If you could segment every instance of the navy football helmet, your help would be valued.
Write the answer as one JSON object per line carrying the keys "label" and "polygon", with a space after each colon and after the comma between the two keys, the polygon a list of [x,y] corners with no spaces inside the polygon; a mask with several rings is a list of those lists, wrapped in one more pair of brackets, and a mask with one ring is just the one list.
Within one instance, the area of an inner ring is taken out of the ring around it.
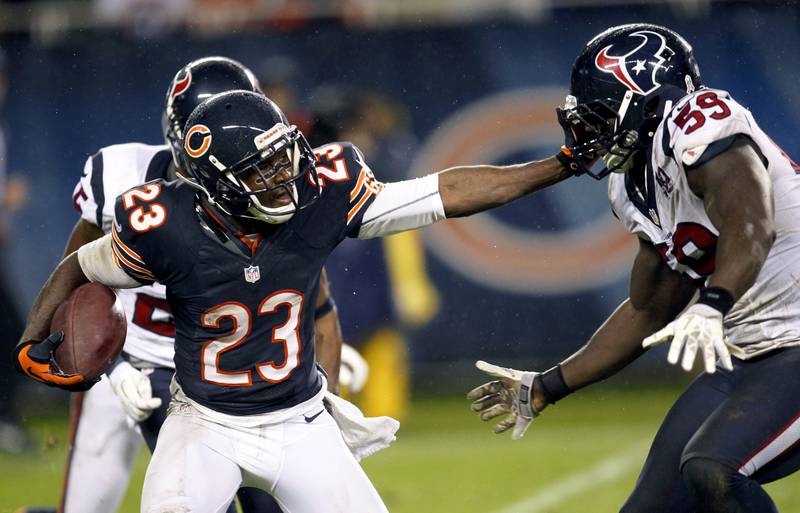
{"label": "navy football helmet", "polygon": [[[699,69],[690,45],[683,37],[671,30],[657,25],[637,23],[612,27],[591,39],[577,58],[572,68],[570,92],[562,109],[557,109],[558,119],[567,134],[568,141],[576,143],[570,149],[578,161],[584,163],[593,160],[598,148],[605,150],[607,166],[601,172],[594,173],[586,166],[581,170],[600,180],[611,172],[626,169],[630,158],[649,143],[664,112],[678,99],[702,86]],[[581,159],[582,154],[589,157]]]}
{"label": "navy football helmet", "polygon": [[[231,91],[212,96],[195,109],[186,123],[183,154],[189,176],[182,179],[205,193],[209,201],[229,215],[259,220],[274,224],[286,222],[299,210],[308,206],[319,197],[320,190],[315,168],[315,154],[306,139],[296,126],[290,125],[281,109],[264,95],[245,91]],[[282,195],[286,202],[279,206],[269,206],[259,199],[271,193]],[[307,178],[312,191],[301,201],[298,187]]]}
{"label": "navy football helmet", "polygon": [[181,167],[182,163],[179,158],[183,145],[183,132],[185,123],[192,112],[202,102],[215,94],[232,90],[245,90],[260,93],[258,81],[250,70],[237,61],[224,57],[213,56],[199,59],[191,62],[179,70],[171,82],[166,94],[166,106],[162,121],[162,127],[165,139],[171,150],[176,167]]}

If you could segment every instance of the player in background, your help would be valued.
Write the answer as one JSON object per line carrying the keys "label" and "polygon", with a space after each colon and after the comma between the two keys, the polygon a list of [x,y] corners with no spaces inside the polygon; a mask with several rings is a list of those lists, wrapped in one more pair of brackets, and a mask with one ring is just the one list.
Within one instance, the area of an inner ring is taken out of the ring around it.
{"label": "player in background", "polygon": [[[122,357],[107,376],[88,391],[74,394],[68,458],[60,508],[27,508],[26,513],[104,513],[116,511],[127,488],[133,464],[144,439],[150,451],[154,450],[158,433],[166,417],[170,397],[169,384],[174,373],[174,348],[175,326],[163,285],[157,283],[137,289],[118,289],[117,295],[124,308],[128,324],[127,336]],[[121,144],[105,147],[88,159],[73,195],[73,203],[81,215],[67,243],[64,257],[109,232],[113,222],[115,198],[135,185],[156,179],[174,179],[179,160],[183,126],[189,115],[202,100],[216,93],[238,89],[259,92],[258,84],[252,73],[238,62],[222,57],[207,57],[189,63],[178,72],[169,87],[163,125],[166,144],[157,146],[138,143]],[[316,302],[318,357],[327,371],[336,372],[338,362],[335,353],[340,349],[341,339],[337,319],[323,273],[323,282]],[[265,513],[281,511],[269,495],[259,490],[248,488],[240,491],[238,498],[245,513]],[[330,387],[336,387],[335,377],[328,381]],[[232,504],[228,511],[235,513],[236,507]]]}
{"label": "player in background", "polygon": [[284,510],[298,513],[323,511],[378,512],[387,510],[356,460],[393,441],[397,424],[385,423],[377,431],[347,402],[324,395],[325,380],[315,366],[313,304],[325,258],[346,237],[370,238],[422,227],[447,217],[464,216],[502,205],[571,176],[573,159],[563,151],[550,159],[509,166],[460,166],[418,179],[384,184],[377,181],[358,149],[348,143],[332,143],[314,150],[272,101],[254,93],[236,91],[214,95],[197,108],[186,123],[183,153],[187,173],[174,183],[155,179],[118,197],[112,233],[84,246],[63,261],[45,285],[32,310],[24,336],[15,353],[20,370],[33,379],[63,388],[90,387],[81,375],[66,376],[50,363],[53,350],[63,338],[59,333],[48,335],[48,326],[56,306],[77,286],[90,280],[116,287],[136,287],[156,280],[167,285],[169,305],[176,321],[176,372],[172,405],[146,476],[142,499],[142,512],[163,513],[172,511],[219,512],[242,483],[271,492]]}
{"label": "player in background", "polygon": [[655,344],[670,343],[668,361],[690,371],[699,353],[705,370],[684,392],[664,419],[631,496],[622,508],[623,512],[717,513],[776,512],[776,507],[761,485],[785,477],[800,468],[800,397],[798,393],[800,354],[800,170],[759,127],[751,114],[726,92],[704,86],[690,45],[677,33],[657,25],[635,24],[612,27],[591,40],[579,55],[572,69],[570,94],[559,115],[574,156],[582,155],[581,143],[604,146],[606,167],[596,177],[609,175],[608,194],[614,214],[639,240],[639,251],[631,271],[630,295],[579,351],[544,373],[515,371],[478,361],[478,367],[499,378],[470,392],[474,410],[485,420],[511,412],[494,430],[499,433],[513,427],[513,438],[521,437],[530,422],[548,406],[577,390],[614,374]]}

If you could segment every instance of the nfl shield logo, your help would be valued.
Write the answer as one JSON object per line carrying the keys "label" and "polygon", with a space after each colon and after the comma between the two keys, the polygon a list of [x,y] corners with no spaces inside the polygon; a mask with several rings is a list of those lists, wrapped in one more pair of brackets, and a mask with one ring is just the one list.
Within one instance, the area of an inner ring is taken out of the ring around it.
{"label": "nfl shield logo", "polygon": [[254,283],[260,279],[260,271],[258,266],[250,266],[244,269],[245,280],[250,283]]}

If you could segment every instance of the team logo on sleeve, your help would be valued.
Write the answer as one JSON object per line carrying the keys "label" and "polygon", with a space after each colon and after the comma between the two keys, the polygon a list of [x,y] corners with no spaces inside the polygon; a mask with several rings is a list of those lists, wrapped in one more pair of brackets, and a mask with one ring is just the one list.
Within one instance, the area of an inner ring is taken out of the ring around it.
{"label": "team logo on sleeve", "polygon": [[184,148],[189,155],[194,158],[199,158],[207,152],[210,146],[212,139],[211,131],[208,127],[202,124],[196,124],[187,131],[185,138]]}
{"label": "team logo on sleeve", "polygon": [[620,82],[635,93],[646,95],[655,90],[661,85],[656,79],[656,74],[666,60],[674,55],[674,51],[667,47],[664,37],[660,34],[650,31],[644,30],[631,33],[629,37],[641,38],[642,42],[632,50],[622,55],[613,55],[612,45],[607,46],[600,51],[595,59],[595,65],[601,71],[612,74]]}

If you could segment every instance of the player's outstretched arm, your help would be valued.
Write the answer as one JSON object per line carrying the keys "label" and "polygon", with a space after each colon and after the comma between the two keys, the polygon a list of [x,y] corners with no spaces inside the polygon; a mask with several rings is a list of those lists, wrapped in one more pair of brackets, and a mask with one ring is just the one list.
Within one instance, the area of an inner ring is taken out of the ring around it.
{"label": "player's outstretched arm", "polygon": [[342,343],[343,339],[337,309],[329,290],[329,282],[324,267],[320,279],[320,286],[315,308],[316,337],[315,348],[317,361],[327,373],[328,390],[334,392],[338,391]]}
{"label": "player's outstretched arm", "polygon": [[460,217],[470,215],[511,202],[521,197],[559,182],[573,175],[574,171],[567,169],[555,156],[540,161],[504,166],[488,165],[462,166],[450,168],[439,173],[439,190],[446,217]]}
{"label": "player's outstretched arm", "polygon": [[639,248],[630,277],[630,297],[620,305],[595,333],[586,345],[560,364],[565,383],[572,391],[609,377],[643,354],[642,340],[654,331],[660,329],[675,317],[689,303],[698,286],[691,278],[670,269],[652,245],[640,239]]}
{"label": "player's outstretched arm", "polygon": [[546,407],[578,389],[606,378],[620,370],[643,353],[642,339],[668,322],[690,302],[696,288],[692,280],[668,268],[654,247],[646,242],[640,240],[640,248],[631,273],[630,295],[594,334],[585,346],[555,367],[541,374],[487,366],[484,362],[479,362],[479,368],[500,379],[482,385],[469,393],[468,398],[473,401],[472,409],[480,414],[482,420],[488,420],[507,413],[512,414],[494,428],[496,433],[515,427],[514,439],[520,437],[534,417]]}

